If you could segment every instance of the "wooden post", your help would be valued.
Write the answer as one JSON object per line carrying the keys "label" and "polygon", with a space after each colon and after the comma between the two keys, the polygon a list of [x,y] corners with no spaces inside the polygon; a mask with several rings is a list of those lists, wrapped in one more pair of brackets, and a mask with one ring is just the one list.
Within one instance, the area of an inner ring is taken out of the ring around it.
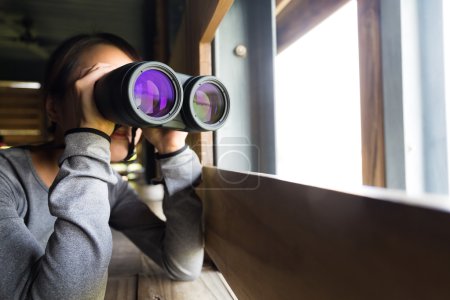
{"label": "wooden post", "polygon": [[[232,0],[211,0],[207,1],[194,0],[186,2],[184,18],[179,30],[168,64],[178,72],[194,75],[209,75],[212,71],[212,66],[211,43],[217,28],[234,1]],[[212,150],[213,136],[212,132],[206,132],[204,133],[191,133],[188,138],[188,144],[197,152],[203,165],[213,165],[213,155]]]}
{"label": "wooden post", "polygon": [[384,187],[386,186],[385,173],[384,116],[383,105],[382,65],[381,58],[382,49],[381,44],[380,13],[380,0],[358,0],[359,45],[360,49],[360,77],[361,99],[362,145],[362,152],[363,184],[367,185]]}

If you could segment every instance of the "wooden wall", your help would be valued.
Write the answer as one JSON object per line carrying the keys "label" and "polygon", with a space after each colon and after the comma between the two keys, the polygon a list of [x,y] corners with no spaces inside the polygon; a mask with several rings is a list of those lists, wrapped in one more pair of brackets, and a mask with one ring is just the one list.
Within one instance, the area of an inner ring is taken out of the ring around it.
{"label": "wooden wall", "polygon": [[44,106],[40,96],[39,90],[33,89],[27,89],[0,87],[0,135],[4,136],[6,144],[11,145],[16,145],[32,143],[41,141],[45,138],[46,134],[44,111]]}
{"label": "wooden wall", "polygon": [[209,167],[204,169],[204,184],[198,191],[202,197],[205,210],[206,249],[237,296],[240,300],[253,299],[306,299],[310,300],[341,299],[351,300],[408,299],[450,299],[450,214],[450,199],[446,197],[425,197],[412,199],[403,194],[390,192],[383,189],[370,188],[357,193],[341,192],[286,182],[269,177],[226,171]]}

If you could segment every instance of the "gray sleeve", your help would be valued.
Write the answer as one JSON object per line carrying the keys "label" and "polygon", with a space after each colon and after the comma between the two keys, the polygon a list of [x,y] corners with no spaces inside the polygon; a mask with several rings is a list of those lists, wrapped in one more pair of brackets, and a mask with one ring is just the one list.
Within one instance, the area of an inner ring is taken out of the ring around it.
{"label": "gray sleeve", "polygon": [[60,163],[60,171],[49,193],[49,206],[51,214],[57,218],[54,226],[54,230],[44,251],[38,244],[14,210],[14,189],[2,186],[0,193],[0,235],[2,240],[0,259],[3,274],[0,298],[5,299],[103,299],[105,290],[107,271],[112,249],[111,233],[108,223],[110,212],[107,184],[117,181],[110,167],[109,141],[93,133],[70,133],[66,138],[66,148]]}
{"label": "gray sleeve", "polygon": [[123,232],[145,253],[164,269],[171,278],[177,280],[192,280],[198,277],[201,271],[203,259],[202,208],[201,202],[194,190],[194,184],[199,180],[201,173],[201,166],[197,156],[191,149],[187,149],[181,153],[173,157],[160,160],[161,171],[165,182],[165,196],[163,202],[163,208],[167,221],[163,222],[157,216],[153,214],[143,202],[139,200],[136,194],[126,183],[121,186],[117,202],[113,205],[111,215],[111,226]]}

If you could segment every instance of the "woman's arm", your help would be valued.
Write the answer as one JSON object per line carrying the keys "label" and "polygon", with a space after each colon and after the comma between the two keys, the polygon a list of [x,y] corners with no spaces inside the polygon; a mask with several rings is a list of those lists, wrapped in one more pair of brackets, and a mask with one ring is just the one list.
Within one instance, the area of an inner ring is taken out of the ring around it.
{"label": "woman's arm", "polygon": [[51,214],[57,218],[45,251],[39,245],[18,214],[14,206],[14,187],[2,185],[8,183],[8,179],[3,178],[0,193],[0,270],[1,276],[0,299],[103,299],[112,246],[110,229],[108,223],[110,209],[109,205],[107,184],[117,181],[109,165],[109,143],[104,137],[88,132],[74,132],[66,136],[66,148],[60,163],[60,171],[49,193],[49,206]]}
{"label": "woman's arm", "polygon": [[145,253],[163,268],[172,279],[181,280],[192,280],[198,277],[201,271],[203,260],[202,208],[201,201],[195,193],[193,188],[200,178],[201,172],[201,166],[195,152],[185,147],[181,152],[175,155],[159,159],[165,187],[165,197],[163,201],[164,212],[167,221],[163,222],[153,214],[145,204],[139,200],[135,192],[124,182],[118,187],[117,196],[117,202],[113,205],[111,215],[111,226],[123,232]]}

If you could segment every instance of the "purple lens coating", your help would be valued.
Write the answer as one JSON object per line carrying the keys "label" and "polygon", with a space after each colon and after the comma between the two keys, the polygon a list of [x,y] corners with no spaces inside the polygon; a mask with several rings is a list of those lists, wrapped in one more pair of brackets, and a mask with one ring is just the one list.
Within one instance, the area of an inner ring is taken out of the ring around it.
{"label": "purple lens coating", "polygon": [[163,117],[169,114],[175,104],[175,88],[168,75],[159,70],[153,69],[142,72],[136,80],[134,88],[134,101],[138,109],[139,109],[147,115],[151,117]]}
{"label": "purple lens coating", "polygon": [[218,122],[223,116],[225,111],[226,105],[225,99],[222,92],[217,85],[210,83],[204,83],[198,87],[195,93],[193,104],[193,108],[197,118],[202,122],[208,124],[214,124]]}

